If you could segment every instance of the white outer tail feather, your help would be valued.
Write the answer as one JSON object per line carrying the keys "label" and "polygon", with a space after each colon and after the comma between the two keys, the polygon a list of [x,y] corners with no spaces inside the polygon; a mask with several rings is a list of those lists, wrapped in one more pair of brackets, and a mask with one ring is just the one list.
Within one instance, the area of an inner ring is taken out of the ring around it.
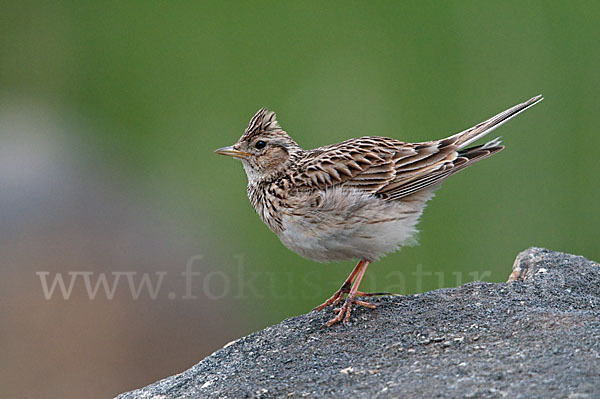
{"label": "white outer tail feather", "polygon": [[500,136],[486,143],[480,148],[485,149],[492,147],[495,147],[501,145],[501,138]]}
{"label": "white outer tail feather", "polygon": [[[456,134],[450,137],[459,137],[459,144],[458,148],[461,149],[478,140],[519,114],[529,108],[543,100],[542,96],[538,95],[525,102],[512,107],[473,127]],[[500,145],[499,137],[490,142],[485,144],[483,148],[491,146],[493,142],[497,141]],[[464,142],[460,142],[462,136],[466,136]],[[482,130],[478,132],[479,128]],[[468,136],[473,135],[472,138]]]}

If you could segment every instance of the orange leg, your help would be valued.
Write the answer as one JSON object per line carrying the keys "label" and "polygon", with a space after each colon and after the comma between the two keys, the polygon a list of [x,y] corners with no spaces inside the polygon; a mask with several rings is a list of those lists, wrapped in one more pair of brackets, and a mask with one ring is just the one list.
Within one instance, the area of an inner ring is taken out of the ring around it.
{"label": "orange leg", "polygon": [[336,308],[337,315],[323,325],[328,327],[340,321],[347,323],[349,319],[352,305],[355,304],[367,307],[371,309],[375,309],[375,305],[356,299],[358,292],[358,288],[369,264],[369,261],[361,261],[357,266],[358,270],[356,273],[356,277],[344,303],[340,308]]}
{"label": "orange leg", "polygon": [[386,292],[368,293],[357,291],[363,277],[370,262],[364,260],[360,260],[351,273],[339,289],[326,301],[322,304],[314,308],[313,311],[319,311],[332,304],[337,306],[343,299],[345,294],[349,294],[341,308],[333,309],[338,315],[326,323],[321,327],[330,326],[344,318],[344,323],[348,322],[351,311],[351,307],[354,303],[374,310],[375,305],[369,303],[355,298],[358,296],[394,295]]}
{"label": "orange leg", "polygon": [[336,304],[340,302],[343,298],[344,294],[349,293],[352,284],[352,280],[354,279],[360,268],[363,265],[364,261],[360,260],[351,273],[342,285],[339,290],[334,293],[331,297],[322,304],[314,308],[313,311],[319,311],[332,304]]}

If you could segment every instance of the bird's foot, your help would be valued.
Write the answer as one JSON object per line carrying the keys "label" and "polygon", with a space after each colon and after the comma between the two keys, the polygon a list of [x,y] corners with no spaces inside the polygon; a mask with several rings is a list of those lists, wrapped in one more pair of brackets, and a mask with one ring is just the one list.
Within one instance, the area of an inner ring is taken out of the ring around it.
{"label": "bird's foot", "polygon": [[332,296],[323,303],[320,305],[312,309],[312,311],[320,311],[326,307],[332,304],[338,304],[343,298],[345,294],[349,292],[349,290],[344,291],[343,287],[339,289],[341,290],[336,291]]}
{"label": "bird's foot", "polygon": [[377,296],[389,295],[393,296],[397,296],[399,294],[395,294],[387,292],[366,293],[358,291],[356,293],[357,296],[364,296],[368,297]]}
{"label": "bird's foot", "polygon": [[334,324],[343,320],[343,323],[346,324],[349,320],[351,312],[352,305],[354,304],[366,307],[370,309],[374,309],[377,307],[375,305],[361,300],[356,299],[354,296],[349,295],[342,306],[334,309],[334,312],[338,314],[333,318],[323,324],[321,328],[325,327],[329,327]]}
{"label": "bird's foot", "polygon": [[[320,305],[312,309],[312,311],[320,311],[326,307],[330,305],[336,305],[340,303],[343,299],[345,294],[349,293],[349,287],[342,286],[339,290],[334,293],[330,298]],[[395,295],[395,294],[384,292],[369,293],[365,293],[358,290],[355,294],[357,296],[362,296],[369,297],[373,296],[390,295]],[[367,303],[367,302],[354,300],[362,303]]]}

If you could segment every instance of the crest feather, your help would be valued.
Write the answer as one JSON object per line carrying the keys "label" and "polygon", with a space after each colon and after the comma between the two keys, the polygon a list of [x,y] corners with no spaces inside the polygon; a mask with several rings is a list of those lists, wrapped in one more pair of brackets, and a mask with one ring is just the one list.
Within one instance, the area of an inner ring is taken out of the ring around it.
{"label": "crest feather", "polygon": [[269,111],[265,106],[256,112],[256,113],[251,119],[248,125],[243,134],[242,139],[246,139],[252,136],[268,131],[281,130],[281,128],[276,119],[276,113]]}

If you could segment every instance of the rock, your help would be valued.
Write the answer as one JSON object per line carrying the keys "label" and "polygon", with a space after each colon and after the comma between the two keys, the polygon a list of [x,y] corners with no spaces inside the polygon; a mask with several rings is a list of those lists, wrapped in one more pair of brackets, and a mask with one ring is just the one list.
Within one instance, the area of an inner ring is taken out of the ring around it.
{"label": "rock", "polygon": [[242,338],[215,352],[190,369],[138,390],[119,395],[119,399],[150,398],[388,398],[503,398],[596,398],[600,396],[600,265],[581,257],[531,247],[518,255],[508,283],[472,282],[457,288],[437,290],[423,294],[399,297],[382,297],[372,301],[378,305],[376,310],[357,308],[352,312],[352,325],[339,325],[326,329],[319,328],[331,315],[330,311],[301,315]]}

